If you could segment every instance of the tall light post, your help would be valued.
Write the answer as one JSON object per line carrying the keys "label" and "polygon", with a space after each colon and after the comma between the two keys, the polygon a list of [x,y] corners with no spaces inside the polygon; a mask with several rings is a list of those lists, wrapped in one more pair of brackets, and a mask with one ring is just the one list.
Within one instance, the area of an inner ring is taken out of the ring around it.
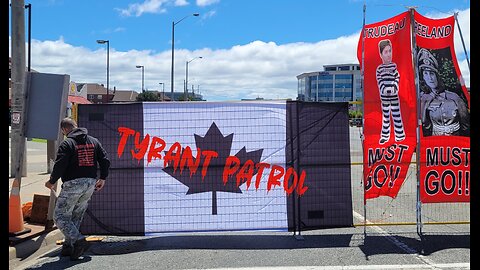
{"label": "tall light post", "polygon": [[164,94],[165,96],[164,92],[165,94],[164,88],[165,84],[162,82],[160,82],[159,85],[162,85],[162,101],[164,101]]}
{"label": "tall light post", "polygon": [[136,68],[141,68],[142,70],[142,94],[144,91],[144,66],[142,65],[137,65]]}
{"label": "tall light post", "polygon": [[190,15],[188,15],[184,17],[178,21],[177,22],[173,21],[172,22],[172,49],[171,56],[172,54],[171,67],[171,97],[172,101],[176,100],[174,98],[174,39],[175,25],[179,23],[185,19],[190,16],[199,16],[199,13],[194,13]]}
{"label": "tall light post", "polygon": [[32,6],[29,2],[29,4],[25,5],[25,9],[26,7],[28,10],[28,72],[32,71],[31,70],[31,10]]}
{"label": "tall light post", "polygon": [[106,93],[106,103],[110,102],[109,101],[109,40],[97,40],[96,42],[99,44],[107,44],[107,68],[106,72],[107,72],[106,78],[107,82]]}
{"label": "tall light post", "polygon": [[188,67],[189,63],[195,60],[196,59],[201,59],[204,57],[198,56],[200,57],[196,57],[188,61],[186,61],[186,71],[185,88],[184,94],[185,98],[185,101],[188,101],[188,71]]}

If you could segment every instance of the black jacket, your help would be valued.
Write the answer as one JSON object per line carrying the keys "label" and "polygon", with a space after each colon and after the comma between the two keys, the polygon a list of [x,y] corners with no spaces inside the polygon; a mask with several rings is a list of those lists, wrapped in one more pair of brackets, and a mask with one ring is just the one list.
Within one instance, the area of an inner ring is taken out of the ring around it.
{"label": "black jacket", "polygon": [[73,179],[86,177],[97,179],[97,163],[100,167],[100,179],[106,179],[110,165],[110,162],[104,149],[98,139],[87,134],[88,132],[86,128],[76,128],[67,134],[67,138],[59,145],[55,162],[50,178],[49,182],[53,184],[60,178],[62,178],[62,183]]}

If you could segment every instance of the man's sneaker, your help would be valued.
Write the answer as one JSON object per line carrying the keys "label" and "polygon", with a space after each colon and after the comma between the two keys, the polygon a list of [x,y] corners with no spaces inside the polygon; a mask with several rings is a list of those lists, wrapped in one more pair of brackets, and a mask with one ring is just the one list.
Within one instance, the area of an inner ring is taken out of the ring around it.
{"label": "man's sneaker", "polygon": [[63,243],[65,244],[62,245],[61,256],[70,256],[73,250],[72,246],[68,244]]}
{"label": "man's sneaker", "polygon": [[70,259],[73,260],[78,260],[79,257],[82,256],[85,251],[89,249],[90,243],[84,238],[83,238],[76,241],[73,246],[73,250],[70,256]]}

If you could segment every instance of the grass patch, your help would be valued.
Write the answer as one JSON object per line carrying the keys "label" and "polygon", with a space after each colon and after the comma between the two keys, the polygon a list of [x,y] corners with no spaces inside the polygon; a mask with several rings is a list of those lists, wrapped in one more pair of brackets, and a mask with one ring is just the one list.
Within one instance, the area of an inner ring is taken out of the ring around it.
{"label": "grass patch", "polygon": [[30,141],[45,143],[47,143],[47,140],[45,139],[32,138],[32,140]]}

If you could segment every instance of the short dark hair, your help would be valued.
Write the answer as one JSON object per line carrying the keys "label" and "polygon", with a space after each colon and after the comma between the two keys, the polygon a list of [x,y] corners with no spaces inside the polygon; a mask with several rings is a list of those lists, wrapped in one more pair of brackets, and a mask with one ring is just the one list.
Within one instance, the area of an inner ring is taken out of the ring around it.
{"label": "short dark hair", "polygon": [[391,43],[389,39],[384,39],[386,40],[381,40],[378,45],[379,46],[379,50],[381,54],[386,46],[390,46],[391,48]]}
{"label": "short dark hair", "polygon": [[62,120],[60,124],[60,127],[64,129],[69,129],[77,128],[77,123],[72,119],[67,117]]}

